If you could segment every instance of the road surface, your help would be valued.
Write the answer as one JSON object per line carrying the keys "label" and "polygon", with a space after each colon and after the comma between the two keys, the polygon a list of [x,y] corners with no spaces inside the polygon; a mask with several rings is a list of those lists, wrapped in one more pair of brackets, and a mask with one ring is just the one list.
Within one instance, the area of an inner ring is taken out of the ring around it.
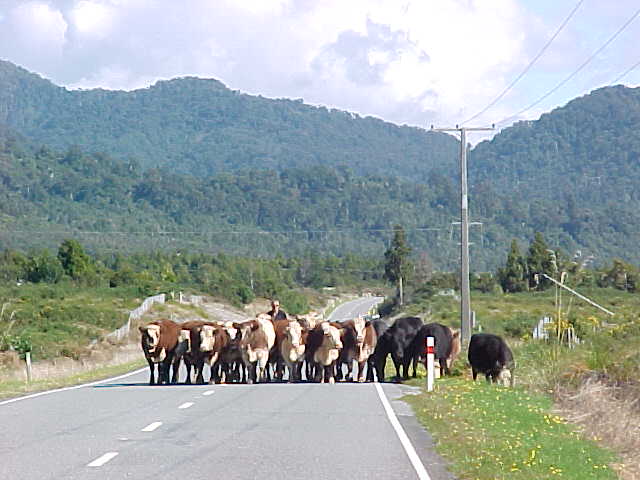
{"label": "road surface", "polygon": [[[308,479],[450,479],[440,459],[432,451],[430,438],[418,424],[407,405],[396,399],[412,392],[410,387],[391,384],[276,384],[192,386],[147,386],[148,370],[144,369],[116,379],[0,402],[0,463],[3,479],[107,479],[207,478],[279,480],[297,477]],[[420,477],[420,468],[427,468]]]}
{"label": "road surface", "polygon": [[340,321],[349,320],[361,315],[365,314],[373,307],[384,300],[384,297],[363,297],[350,301],[346,302],[340,305],[332,312],[328,318],[329,321]]}

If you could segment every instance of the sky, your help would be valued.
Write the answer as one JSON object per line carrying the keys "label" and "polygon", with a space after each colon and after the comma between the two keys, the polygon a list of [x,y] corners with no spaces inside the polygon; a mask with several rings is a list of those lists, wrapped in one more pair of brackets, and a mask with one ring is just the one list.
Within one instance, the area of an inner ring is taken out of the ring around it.
{"label": "sky", "polygon": [[[597,88],[610,84],[640,59],[640,16],[573,78],[534,107],[518,114],[560,83],[596,51],[640,8],[638,0],[583,0],[570,21],[532,67],[499,102],[471,122],[463,123],[487,107],[528,65],[580,1],[575,0],[0,0],[0,59],[10,61],[67,88],[100,88],[129,90],[146,87],[161,79],[189,76],[218,79],[232,89],[272,98],[301,98],[307,103],[374,116],[395,123],[425,127],[509,125],[516,119],[533,119]],[[640,66],[617,82],[632,86],[640,85]]]}

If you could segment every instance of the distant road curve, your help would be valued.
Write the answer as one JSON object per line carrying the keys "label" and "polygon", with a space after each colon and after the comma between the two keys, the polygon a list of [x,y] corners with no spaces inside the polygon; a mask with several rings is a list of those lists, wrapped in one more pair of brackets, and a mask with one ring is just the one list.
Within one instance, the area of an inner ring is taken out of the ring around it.
{"label": "distant road curve", "polygon": [[363,297],[346,302],[340,305],[332,312],[328,318],[329,321],[337,321],[339,322],[349,320],[367,313],[372,308],[383,301],[385,297]]}

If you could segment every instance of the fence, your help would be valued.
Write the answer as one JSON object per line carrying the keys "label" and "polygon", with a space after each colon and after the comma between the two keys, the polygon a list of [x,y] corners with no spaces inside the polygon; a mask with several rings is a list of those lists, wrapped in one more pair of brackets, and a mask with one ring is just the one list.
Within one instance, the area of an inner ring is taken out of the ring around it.
{"label": "fence", "polygon": [[123,326],[116,330],[105,336],[105,340],[112,342],[118,342],[127,337],[129,334],[131,327],[132,321],[140,319],[144,314],[150,310],[154,303],[165,304],[165,294],[160,294],[155,296],[149,297],[137,308],[131,311],[127,321]]}

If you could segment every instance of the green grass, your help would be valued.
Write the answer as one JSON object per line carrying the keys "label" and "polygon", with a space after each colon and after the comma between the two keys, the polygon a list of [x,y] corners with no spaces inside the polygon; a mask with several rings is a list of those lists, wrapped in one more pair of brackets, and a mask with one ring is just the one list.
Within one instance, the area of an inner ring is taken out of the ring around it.
{"label": "green grass", "polygon": [[133,289],[121,288],[88,288],[65,283],[55,285],[37,284],[25,284],[20,286],[0,287],[0,304],[4,305],[4,311],[0,319],[0,350],[26,343],[30,344],[34,361],[61,356],[77,358],[89,343],[122,326],[127,320],[129,311],[137,307],[142,300]]}
{"label": "green grass", "polygon": [[549,478],[580,479],[615,479],[617,474],[608,466],[616,458],[613,454],[584,439],[551,410],[551,401],[547,396],[530,394],[520,389],[511,389],[490,385],[483,381],[474,382],[461,378],[438,379],[435,392],[408,396],[404,400],[411,404],[418,418],[434,437],[440,454],[451,462],[451,470],[462,479],[538,479]]}
{"label": "green grass", "polygon": [[65,377],[56,378],[52,378],[45,380],[33,381],[29,383],[22,381],[7,381],[0,383],[0,398],[11,398],[25,395],[31,393],[86,383],[108,378],[129,372],[147,365],[145,359],[141,359],[124,364],[99,368],[86,372]]}

